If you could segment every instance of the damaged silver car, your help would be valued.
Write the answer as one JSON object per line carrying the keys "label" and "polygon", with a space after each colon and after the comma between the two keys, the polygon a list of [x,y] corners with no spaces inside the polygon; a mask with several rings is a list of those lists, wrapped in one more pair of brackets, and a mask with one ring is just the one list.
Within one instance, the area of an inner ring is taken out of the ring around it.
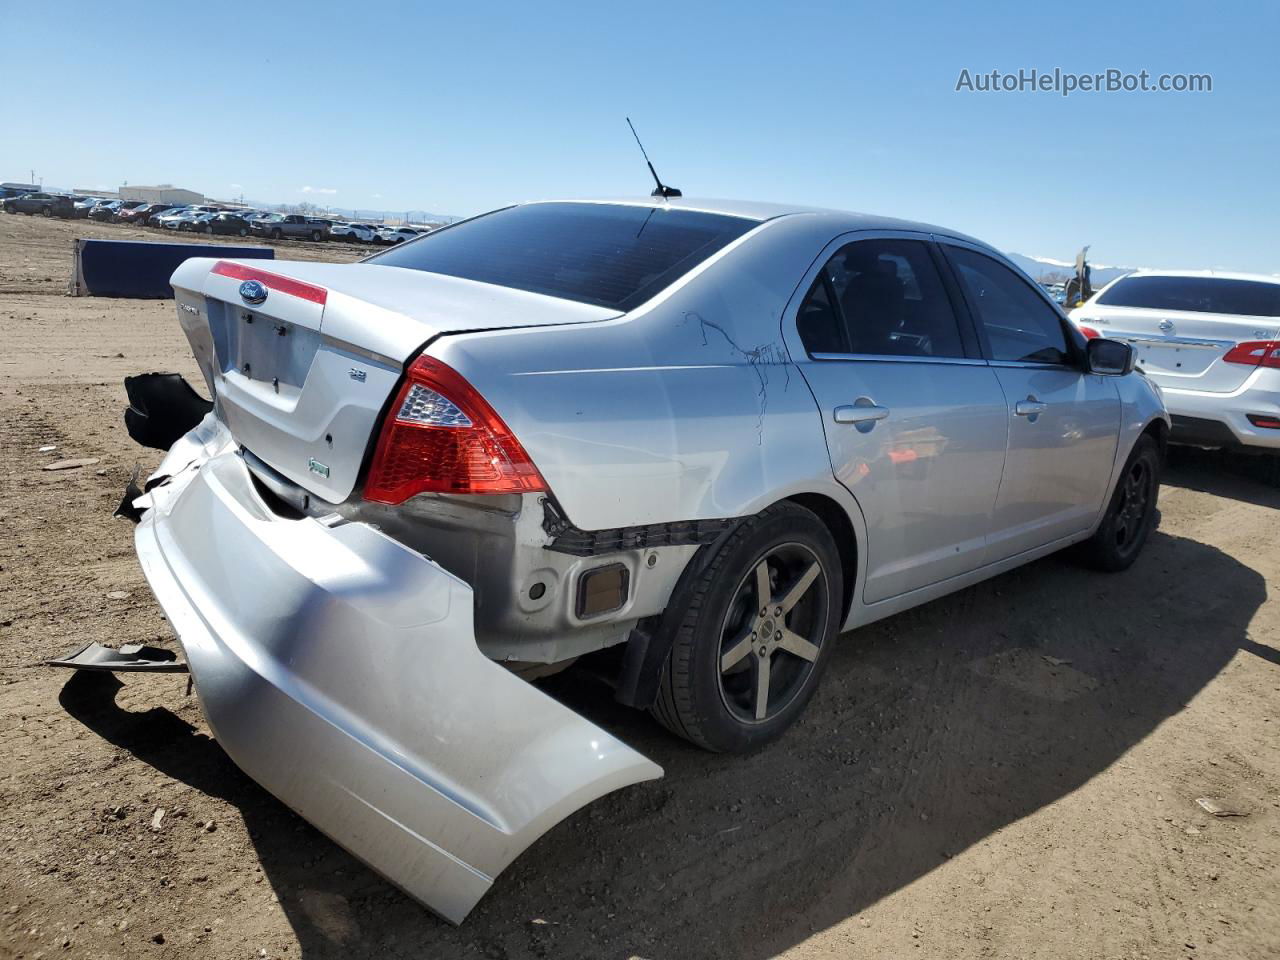
{"label": "damaged silver car", "polygon": [[657,765],[540,690],[532,681],[584,658],[612,680],[619,701],[648,710],[672,732],[712,751],[749,751],[784,733],[811,699],[839,632],[902,611],[1072,544],[1105,570],[1128,567],[1152,530],[1167,418],[1157,390],[1137,371],[1128,344],[1082,337],[1036,285],[992,248],[948,229],[833,211],[659,197],[645,200],[530,203],[465,220],[353,265],[189,259],[173,275],[179,317],[203,374],[212,409],[167,379],[137,386],[131,431],[170,448],[157,473],[127,497],[143,571],[180,640],[216,739],[247,773],[339,843],[444,917],[460,922],[510,861],[560,819],[610,790],[662,775]]}

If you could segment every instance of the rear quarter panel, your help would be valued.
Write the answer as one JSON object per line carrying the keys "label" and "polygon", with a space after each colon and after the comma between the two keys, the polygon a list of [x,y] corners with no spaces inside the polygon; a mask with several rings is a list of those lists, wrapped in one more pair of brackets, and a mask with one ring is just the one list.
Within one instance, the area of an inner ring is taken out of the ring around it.
{"label": "rear quarter panel", "polygon": [[[771,220],[740,239],[647,304],[618,319],[573,326],[506,330],[445,337],[432,344],[429,351],[460,371],[483,393],[525,446],[571,521],[584,529],[749,515],[796,492],[824,492],[838,497],[815,399],[791,362],[781,336],[782,311],[814,257],[840,228],[819,213]],[[846,494],[840,502],[857,512]]]}

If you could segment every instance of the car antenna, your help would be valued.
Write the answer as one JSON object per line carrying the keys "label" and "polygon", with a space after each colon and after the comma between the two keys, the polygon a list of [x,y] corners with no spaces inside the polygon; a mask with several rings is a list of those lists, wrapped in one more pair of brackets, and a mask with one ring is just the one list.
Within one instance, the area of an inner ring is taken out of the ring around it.
{"label": "car antenna", "polygon": [[638,145],[641,150],[649,170],[656,184],[656,188],[652,191],[651,196],[665,198],[682,197],[682,193],[679,189],[663,184],[647,154],[629,117],[625,118]]}

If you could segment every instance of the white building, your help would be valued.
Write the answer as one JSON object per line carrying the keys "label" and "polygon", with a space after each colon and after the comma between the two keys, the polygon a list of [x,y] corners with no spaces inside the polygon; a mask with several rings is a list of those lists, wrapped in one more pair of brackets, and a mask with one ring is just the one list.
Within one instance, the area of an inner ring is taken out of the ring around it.
{"label": "white building", "polygon": [[206,197],[195,191],[177,188],[170,184],[161,184],[156,186],[122,185],[117,193],[121,200],[128,201],[132,200],[150,203],[194,204],[204,203]]}

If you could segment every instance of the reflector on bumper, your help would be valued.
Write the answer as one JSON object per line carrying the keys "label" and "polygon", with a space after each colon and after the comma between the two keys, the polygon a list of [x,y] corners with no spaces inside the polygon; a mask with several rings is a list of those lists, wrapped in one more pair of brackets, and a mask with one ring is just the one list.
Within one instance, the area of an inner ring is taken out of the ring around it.
{"label": "reflector on bumper", "polygon": [[242,460],[230,450],[190,464],[148,495],[152,502],[136,532],[136,547],[146,577],[182,642],[206,716],[220,744],[243,770],[329,836],[448,920],[460,922],[506,866],[537,837],[577,808],[613,789],[662,775],[658,766],[482,655],[474,642],[471,588],[438,566],[367,525],[278,518],[259,499]]}

